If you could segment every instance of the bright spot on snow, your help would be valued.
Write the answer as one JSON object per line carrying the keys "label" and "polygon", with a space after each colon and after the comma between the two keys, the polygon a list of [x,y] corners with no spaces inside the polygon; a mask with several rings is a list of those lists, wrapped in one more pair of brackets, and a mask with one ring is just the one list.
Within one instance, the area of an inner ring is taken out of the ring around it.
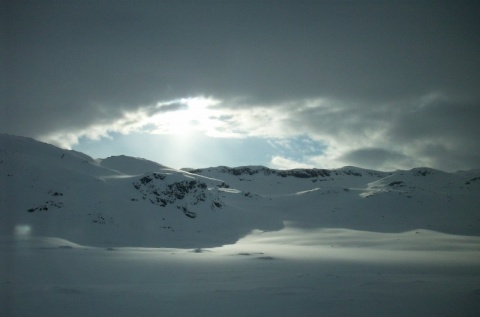
{"label": "bright spot on snow", "polygon": [[20,225],[16,225],[14,229],[14,232],[16,236],[25,236],[30,234],[31,230],[31,226],[30,225],[26,225],[22,224]]}
{"label": "bright spot on snow", "polygon": [[282,230],[266,232],[258,230],[254,230],[248,235],[239,240],[236,244],[229,247],[243,250],[247,250],[251,253],[260,252],[279,258],[292,258],[299,259],[336,260],[350,262],[405,264],[418,263],[469,264],[479,265],[480,261],[478,254],[480,246],[478,237],[459,236],[419,229],[400,233],[390,233],[374,232],[337,228],[310,229],[295,227],[290,222],[285,222],[285,226]]}

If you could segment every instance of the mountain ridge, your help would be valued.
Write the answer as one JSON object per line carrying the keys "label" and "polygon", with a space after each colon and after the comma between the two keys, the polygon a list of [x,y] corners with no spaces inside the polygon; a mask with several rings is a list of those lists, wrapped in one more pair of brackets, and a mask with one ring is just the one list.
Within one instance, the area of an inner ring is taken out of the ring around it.
{"label": "mountain ridge", "polygon": [[421,229],[480,236],[480,218],[476,206],[476,196],[480,191],[480,170],[449,173],[425,167],[389,172],[376,171],[349,166],[337,169],[307,169],[277,170],[262,166],[216,167],[182,170],[173,169],[152,161],[125,156],[114,156],[104,159],[94,159],[82,153],[64,149],[23,137],[0,135],[0,197],[2,204],[0,234],[18,235],[18,228],[28,228],[31,235],[63,238],[79,244],[110,246],[196,247],[215,246],[233,243],[253,230],[281,230],[287,223],[302,227],[337,228],[383,232],[400,232]]}

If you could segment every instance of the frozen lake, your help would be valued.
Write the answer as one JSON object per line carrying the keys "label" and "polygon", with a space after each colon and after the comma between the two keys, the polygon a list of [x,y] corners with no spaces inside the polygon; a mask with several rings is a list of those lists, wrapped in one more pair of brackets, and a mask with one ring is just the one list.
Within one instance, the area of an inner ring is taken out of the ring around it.
{"label": "frozen lake", "polygon": [[207,249],[131,248],[93,248],[80,246],[61,239],[24,237],[15,240],[4,238],[1,245],[1,316],[258,316],[479,316],[480,309],[480,238],[449,235],[421,230],[399,234],[386,234],[337,229],[323,230],[303,230],[288,227],[276,232],[255,232],[233,245]]}

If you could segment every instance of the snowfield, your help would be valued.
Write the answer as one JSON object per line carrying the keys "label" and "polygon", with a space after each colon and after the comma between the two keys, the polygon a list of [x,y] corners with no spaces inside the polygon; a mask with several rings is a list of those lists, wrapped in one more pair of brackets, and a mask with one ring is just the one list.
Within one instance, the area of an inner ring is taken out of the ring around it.
{"label": "snowfield", "polygon": [[0,316],[377,316],[480,316],[480,310],[480,170],[448,173],[428,168],[418,168],[406,171],[379,172],[352,167],[330,170],[321,169],[281,171],[259,166],[177,170],[143,159],[121,156],[95,160],[82,153],[65,150],[27,138],[0,134]]}

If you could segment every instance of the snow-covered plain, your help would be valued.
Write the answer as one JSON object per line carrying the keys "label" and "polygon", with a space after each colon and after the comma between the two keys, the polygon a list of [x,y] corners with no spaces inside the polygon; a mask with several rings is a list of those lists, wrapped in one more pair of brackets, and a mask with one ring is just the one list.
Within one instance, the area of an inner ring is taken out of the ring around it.
{"label": "snow-covered plain", "polygon": [[480,188],[480,170],[451,173],[425,168],[406,171],[381,172],[350,167],[334,170],[306,170],[278,171],[260,167],[221,167],[184,171],[175,170],[150,161],[121,156],[95,160],[81,153],[61,149],[23,137],[0,135],[0,316],[480,316],[480,210],[478,203]]}

